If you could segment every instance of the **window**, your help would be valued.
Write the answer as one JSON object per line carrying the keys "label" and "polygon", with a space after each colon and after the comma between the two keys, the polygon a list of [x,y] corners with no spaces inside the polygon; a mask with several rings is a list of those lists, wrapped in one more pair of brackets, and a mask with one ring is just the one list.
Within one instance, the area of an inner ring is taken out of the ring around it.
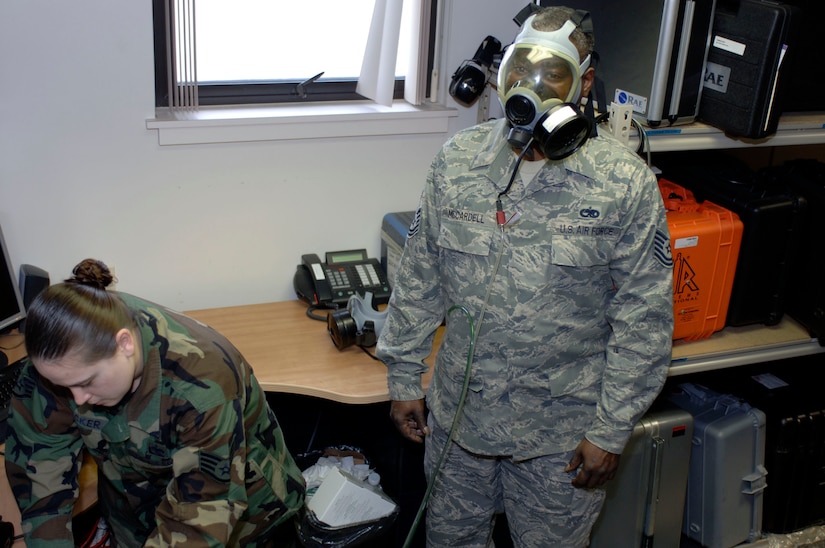
{"label": "window", "polygon": [[[388,1],[401,6],[401,0],[355,0],[348,2],[322,0],[311,3],[258,0],[153,0],[155,45],[155,79],[156,107],[170,107],[170,95],[188,84],[196,93],[196,105],[235,105],[267,103],[296,103],[322,101],[363,100],[364,96],[356,92],[375,5]],[[401,31],[397,36],[399,41],[393,97],[403,98],[405,80],[425,75],[421,88],[428,89],[432,64],[437,0],[404,0]],[[410,55],[419,53],[422,48],[427,54],[418,73],[408,76],[406,72]],[[181,61],[166,54],[170,42],[180,54],[198,51],[194,61]],[[186,19],[194,20],[187,27]],[[170,86],[170,80],[179,87]],[[167,31],[168,21],[172,32]]]}

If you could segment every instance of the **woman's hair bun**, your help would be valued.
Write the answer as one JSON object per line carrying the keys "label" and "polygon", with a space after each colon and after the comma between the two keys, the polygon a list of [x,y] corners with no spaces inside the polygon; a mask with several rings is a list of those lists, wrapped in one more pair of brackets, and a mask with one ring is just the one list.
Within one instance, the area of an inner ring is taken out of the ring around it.
{"label": "woman's hair bun", "polygon": [[98,260],[89,258],[84,260],[74,267],[73,272],[73,277],[65,281],[93,287],[100,289],[105,289],[114,281],[114,277],[106,264]]}

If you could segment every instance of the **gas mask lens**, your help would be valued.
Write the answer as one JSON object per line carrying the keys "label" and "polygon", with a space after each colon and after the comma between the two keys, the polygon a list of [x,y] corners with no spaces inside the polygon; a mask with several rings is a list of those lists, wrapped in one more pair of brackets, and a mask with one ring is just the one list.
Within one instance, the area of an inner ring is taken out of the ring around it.
{"label": "gas mask lens", "polygon": [[516,91],[533,96],[538,109],[546,110],[546,101],[553,99],[560,99],[564,102],[574,101],[578,78],[578,64],[546,47],[529,44],[515,44],[507,52],[500,68],[498,87],[504,101]]}

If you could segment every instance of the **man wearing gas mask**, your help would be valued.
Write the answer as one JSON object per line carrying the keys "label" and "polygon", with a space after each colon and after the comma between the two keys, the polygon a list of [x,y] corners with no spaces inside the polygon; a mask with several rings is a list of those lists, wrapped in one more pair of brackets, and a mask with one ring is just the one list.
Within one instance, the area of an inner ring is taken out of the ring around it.
{"label": "man wearing gas mask", "polygon": [[[392,418],[405,438],[425,443],[425,472],[436,479],[427,506],[427,546],[488,546],[496,513],[506,513],[514,544],[520,547],[585,546],[604,499],[603,484],[614,477],[621,453],[636,423],[660,392],[670,363],[672,330],[672,268],[667,221],[654,174],[636,154],[610,137],[596,134],[578,106],[593,84],[594,69],[590,64],[593,42],[586,13],[555,6],[532,14],[502,59],[497,88],[507,117],[461,131],[448,141],[434,159],[398,270],[386,322],[378,343],[378,354],[387,366]],[[425,402],[421,378],[437,327],[447,321]]]}

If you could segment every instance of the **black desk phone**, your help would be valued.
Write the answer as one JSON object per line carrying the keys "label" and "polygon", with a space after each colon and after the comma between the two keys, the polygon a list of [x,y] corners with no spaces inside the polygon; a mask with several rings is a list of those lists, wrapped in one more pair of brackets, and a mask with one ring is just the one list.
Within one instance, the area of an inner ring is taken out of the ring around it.
{"label": "black desk phone", "polygon": [[391,290],[386,274],[377,259],[367,257],[366,249],[329,252],[326,253],[324,262],[315,254],[302,255],[302,263],[298,265],[294,278],[294,285],[297,296],[313,305],[321,305],[330,308],[345,308],[350,296],[357,293],[362,296],[368,291],[373,294],[373,305],[388,303]]}

